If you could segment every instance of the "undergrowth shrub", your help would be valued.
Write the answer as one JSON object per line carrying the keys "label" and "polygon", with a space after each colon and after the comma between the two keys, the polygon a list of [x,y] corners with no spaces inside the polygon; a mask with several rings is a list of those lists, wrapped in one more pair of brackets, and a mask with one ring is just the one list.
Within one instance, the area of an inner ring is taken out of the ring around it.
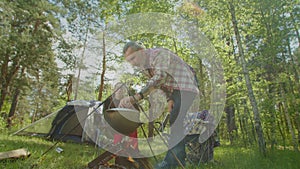
{"label": "undergrowth shrub", "polygon": [[7,129],[6,124],[7,126],[7,124],[5,120],[3,117],[0,117],[0,132],[5,132]]}

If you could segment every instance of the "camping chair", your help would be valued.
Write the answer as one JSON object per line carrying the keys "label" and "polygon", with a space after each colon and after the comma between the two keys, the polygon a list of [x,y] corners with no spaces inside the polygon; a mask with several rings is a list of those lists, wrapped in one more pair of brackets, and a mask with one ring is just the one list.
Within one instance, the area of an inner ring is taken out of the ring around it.
{"label": "camping chair", "polygon": [[207,110],[202,110],[204,111],[193,113],[189,113],[186,118],[185,121],[185,125],[187,133],[187,135],[185,139],[187,152],[187,161],[193,164],[200,165],[200,163],[206,163],[212,161],[213,161],[214,152],[214,148],[220,145],[218,140],[216,140],[217,134],[217,132],[213,129],[215,128],[213,115],[212,117]]}
{"label": "camping chair", "polygon": [[[188,113],[185,120],[184,124],[187,134],[186,132],[187,135],[184,140],[186,144],[186,154],[187,154],[186,158],[187,162],[191,163],[192,164],[200,165],[200,163],[205,163],[209,162],[213,160],[213,155],[214,147],[216,147],[220,145],[219,141],[216,138],[218,133],[215,131],[213,131],[212,135],[210,129],[214,128],[214,121],[213,117],[209,115],[208,111],[204,110],[204,111],[193,113]],[[169,116],[169,114],[166,114],[162,122],[156,122],[159,126],[158,128],[162,135],[167,135],[164,131],[165,128],[168,122]],[[203,138],[207,138],[206,140],[200,141]]]}
{"label": "camping chair", "polygon": [[187,139],[186,143],[187,161],[191,163],[192,164],[200,165],[200,163],[206,163],[210,162],[214,160],[214,148],[218,146],[218,145],[214,137],[216,136],[214,134],[207,139],[207,140],[202,143],[199,142],[199,135],[189,135],[185,138]]}

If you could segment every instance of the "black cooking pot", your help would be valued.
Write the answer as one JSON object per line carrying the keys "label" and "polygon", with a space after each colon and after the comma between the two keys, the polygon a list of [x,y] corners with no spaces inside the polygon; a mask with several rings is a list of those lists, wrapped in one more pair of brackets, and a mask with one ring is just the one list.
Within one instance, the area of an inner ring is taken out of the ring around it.
{"label": "black cooking pot", "polygon": [[130,109],[122,108],[113,108],[105,111],[104,116],[105,119],[110,126],[117,131],[125,135],[128,135],[137,129],[142,123],[140,122],[139,115],[139,111]]}

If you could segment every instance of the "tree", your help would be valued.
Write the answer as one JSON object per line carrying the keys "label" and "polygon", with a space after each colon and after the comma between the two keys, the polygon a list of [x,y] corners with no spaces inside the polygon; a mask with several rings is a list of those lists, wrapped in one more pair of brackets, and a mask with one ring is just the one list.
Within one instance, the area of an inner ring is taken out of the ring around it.
{"label": "tree", "polygon": [[[3,41],[0,42],[1,44],[1,78],[0,109],[1,110],[6,98],[10,95],[10,88],[15,89],[13,86],[18,86],[22,93],[24,92],[24,88],[22,88],[21,83],[17,85],[12,84],[19,75],[19,78],[24,78],[23,75],[27,78],[33,78],[36,71],[40,72],[47,71],[53,75],[58,72],[54,69],[49,69],[57,64],[54,64],[54,56],[52,48],[52,42],[56,37],[59,29],[58,26],[58,20],[54,17],[54,13],[59,9],[47,1],[6,1],[0,3],[1,7],[6,12],[0,14],[4,21],[4,27],[1,27],[4,37]],[[14,116],[14,104],[16,104],[19,93],[16,89],[14,102],[9,116]]]}
{"label": "tree", "polygon": [[248,91],[249,98],[251,103],[254,115],[255,125],[256,133],[258,137],[258,143],[260,151],[264,154],[262,155],[266,155],[266,147],[261,124],[260,116],[257,104],[253,91],[252,86],[249,75],[249,72],[246,65],[247,64],[245,58],[244,54],[244,50],[242,46],[242,43],[240,35],[237,21],[235,13],[235,8],[233,2],[231,2],[233,1],[229,2],[229,9],[231,14],[233,27],[237,41],[238,50],[241,61],[243,71],[246,82],[246,84]]}

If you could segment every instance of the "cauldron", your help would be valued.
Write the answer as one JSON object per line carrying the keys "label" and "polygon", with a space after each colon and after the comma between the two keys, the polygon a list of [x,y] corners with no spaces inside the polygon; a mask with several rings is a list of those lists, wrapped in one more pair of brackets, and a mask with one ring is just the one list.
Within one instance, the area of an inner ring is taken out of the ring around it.
{"label": "cauldron", "polygon": [[105,111],[104,116],[104,118],[111,127],[120,133],[126,135],[128,135],[137,129],[142,123],[140,122],[139,115],[139,111],[130,109],[122,108],[113,108]]}

